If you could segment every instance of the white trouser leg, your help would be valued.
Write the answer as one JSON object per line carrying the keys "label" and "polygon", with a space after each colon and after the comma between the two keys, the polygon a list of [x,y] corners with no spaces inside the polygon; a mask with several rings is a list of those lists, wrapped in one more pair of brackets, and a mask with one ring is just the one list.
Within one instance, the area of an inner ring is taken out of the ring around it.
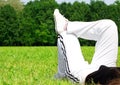
{"label": "white trouser leg", "polygon": [[66,68],[65,63],[65,58],[64,60],[65,56],[64,54],[65,52],[63,40],[63,37],[60,35],[58,35],[57,43],[58,51],[58,71],[56,75],[55,74],[55,78],[62,78],[66,77],[65,72]]}
{"label": "white trouser leg", "polygon": [[95,49],[95,53],[93,57],[92,62],[92,63],[90,64],[99,66],[101,65],[112,66],[116,66],[117,53],[118,49],[118,38],[117,27],[115,23],[113,21],[109,20],[98,20],[100,21],[88,22],[69,22],[68,25],[67,29],[67,33],[72,33],[76,35],[78,37],[80,37],[86,39],[98,41],[96,43]]}
{"label": "white trouser leg", "polygon": [[[95,40],[96,42],[95,51],[92,61],[93,62],[89,65],[85,67],[87,68],[78,69],[78,72],[76,69],[76,72],[73,72],[73,75],[76,75],[74,76],[78,75],[77,77],[80,81],[82,84],[85,80],[86,76],[92,72],[93,72],[99,69],[100,65],[112,66],[116,66],[117,53],[118,49],[118,37],[117,28],[114,22],[110,20],[98,20],[100,21],[88,22],[69,22],[68,25],[67,30],[67,34],[72,34],[77,36],[78,37],[90,40]],[[73,54],[73,56],[72,56],[68,57],[68,60],[70,57],[70,60],[68,61],[73,63],[77,61],[76,60]],[[76,48],[72,48],[72,50],[76,51]],[[75,68],[70,66],[71,69],[73,69]],[[80,64],[81,63],[76,64],[80,66]],[[73,60],[72,59],[73,59],[75,60],[71,61]],[[80,68],[82,67],[78,67]],[[68,41],[69,43],[69,40]],[[73,41],[74,43],[74,40]],[[71,57],[73,57],[73,58],[72,58]],[[76,73],[77,71],[77,74]]]}
{"label": "white trouser leg", "polygon": [[[61,33],[60,35],[63,37],[59,39],[58,37],[58,50],[59,58],[58,63],[59,61],[58,65],[59,63],[58,67],[58,71],[59,75],[60,73],[64,74],[64,69],[65,71],[65,75],[68,75],[66,76],[74,81],[78,82],[78,79],[76,77],[78,76],[77,73],[80,69],[81,69],[81,70],[87,66],[88,66],[88,63],[84,60],[81,50],[79,42],[76,36],[72,34],[68,34],[65,32]],[[64,62],[65,60],[65,64],[64,66]]]}
{"label": "white trouser leg", "polygon": [[[87,75],[91,73],[92,72],[96,71],[99,67],[101,65],[112,66],[116,66],[117,53],[118,47],[118,39],[117,28],[114,22],[110,20],[98,20],[100,21],[88,22],[69,22],[68,25],[67,29],[67,33],[65,32],[61,33],[61,35],[63,38],[60,42],[59,40],[60,44],[62,40],[62,44],[58,46],[62,49],[61,50],[63,49],[63,51],[58,51],[64,53],[60,53],[63,55],[65,62],[66,65],[65,66],[66,69],[65,70],[67,76],[75,81],[80,80],[80,83],[83,83]],[[90,40],[94,40],[97,41],[96,44],[95,49],[95,53],[93,57],[91,65],[86,64],[86,63],[83,57],[77,37],[79,37]]]}

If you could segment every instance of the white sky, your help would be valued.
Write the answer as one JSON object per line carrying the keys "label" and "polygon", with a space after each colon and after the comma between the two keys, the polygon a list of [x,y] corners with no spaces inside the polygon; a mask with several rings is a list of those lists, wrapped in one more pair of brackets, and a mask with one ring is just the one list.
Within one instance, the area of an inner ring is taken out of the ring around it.
{"label": "white sky", "polygon": [[[71,3],[75,1],[80,1],[78,2],[85,1],[86,3],[90,3],[90,0],[55,0],[59,3],[64,2],[71,2]],[[117,0],[103,0],[105,3],[109,5],[110,4],[115,3],[113,2]],[[33,0],[21,0],[21,1],[26,3],[30,1],[35,1]]]}

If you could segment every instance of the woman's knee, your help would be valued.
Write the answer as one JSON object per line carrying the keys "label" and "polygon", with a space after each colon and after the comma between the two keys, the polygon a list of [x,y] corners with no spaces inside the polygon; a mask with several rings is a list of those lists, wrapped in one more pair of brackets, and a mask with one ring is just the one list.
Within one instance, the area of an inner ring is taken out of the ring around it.
{"label": "woman's knee", "polygon": [[116,23],[112,20],[111,19],[108,19],[104,20],[105,24],[107,24],[107,26],[113,28],[113,29],[117,29],[117,27]]}

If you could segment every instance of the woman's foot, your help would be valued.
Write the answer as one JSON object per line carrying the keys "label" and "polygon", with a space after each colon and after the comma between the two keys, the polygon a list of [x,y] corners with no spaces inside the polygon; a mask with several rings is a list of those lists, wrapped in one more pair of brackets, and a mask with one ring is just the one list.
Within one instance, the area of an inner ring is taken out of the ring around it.
{"label": "woman's foot", "polygon": [[67,29],[68,20],[62,15],[60,13],[58,9],[55,9],[54,12],[54,16],[55,24],[55,28],[56,32],[60,34],[61,33],[64,31],[68,30]]}

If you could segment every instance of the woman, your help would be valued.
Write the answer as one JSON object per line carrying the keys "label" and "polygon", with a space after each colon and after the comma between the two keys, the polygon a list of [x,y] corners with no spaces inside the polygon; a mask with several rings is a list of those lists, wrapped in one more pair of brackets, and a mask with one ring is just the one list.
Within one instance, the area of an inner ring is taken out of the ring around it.
{"label": "woman", "polygon": [[[55,29],[58,35],[58,73],[54,76],[57,78],[62,78],[66,77],[70,79],[75,82],[79,82],[79,83],[83,84],[88,81],[87,80],[91,81],[90,80],[86,78],[90,76],[89,75],[97,71],[99,71],[101,66],[105,66],[109,68],[114,67],[116,67],[117,54],[118,50],[118,36],[117,27],[115,23],[111,20],[106,19],[102,20],[95,21],[91,22],[70,21],[67,19],[62,15],[60,13],[58,9],[55,9],[54,13],[55,25]],[[81,51],[80,44],[78,40],[78,38],[89,39],[87,40],[92,40],[96,41],[95,50],[95,51],[91,64],[88,64],[88,62],[84,60],[84,58]],[[99,80],[96,82],[99,83]],[[92,78],[91,75],[90,78]]]}

